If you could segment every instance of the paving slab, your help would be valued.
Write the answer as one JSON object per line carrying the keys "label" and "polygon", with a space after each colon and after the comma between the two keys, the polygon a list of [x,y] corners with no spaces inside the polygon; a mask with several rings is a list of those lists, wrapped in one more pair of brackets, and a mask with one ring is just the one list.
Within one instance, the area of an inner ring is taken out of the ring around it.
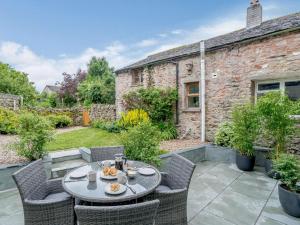
{"label": "paving slab", "polygon": [[290,216],[284,212],[284,211],[280,204],[278,197],[278,190],[277,185],[270,198],[262,212],[262,216],[268,218],[269,218],[282,223],[284,224],[293,225],[299,225],[300,223],[300,218],[297,218]]}
{"label": "paving slab", "polygon": [[[300,225],[300,219],[289,216],[282,209],[278,198],[277,181],[267,177],[261,168],[257,168],[252,172],[243,172],[237,169],[235,164],[230,164],[205,161],[197,164],[191,183],[188,196],[188,217],[189,225],[244,225],[253,224],[262,225]],[[13,190],[0,192],[0,225],[23,225],[23,213],[21,201],[17,189]]]}

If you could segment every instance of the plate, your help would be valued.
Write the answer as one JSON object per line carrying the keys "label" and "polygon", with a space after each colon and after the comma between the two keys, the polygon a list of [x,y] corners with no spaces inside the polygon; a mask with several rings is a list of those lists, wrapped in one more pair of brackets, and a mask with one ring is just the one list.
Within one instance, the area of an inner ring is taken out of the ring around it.
{"label": "plate", "polygon": [[127,190],[127,186],[120,184],[120,188],[119,190],[115,192],[111,191],[111,189],[110,184],[109,184],[105,186],[105,191],[107,194],[114,195],[118,195],[123,193]]}
{"label": "plate", "polygon": [[139,168],[138,171],[140,174],[148,176],[155,174],[156,172],[154,169],[150,168]]}
{"label": "plate", "polygon": [[103,171],[100,172],[100,178],[108,180],[112,180],[117,179],[117,175],[122,171],[117,170],[119,171],[117,172],[116,176],[107,175],[109,176],[104,175]]}
{"label": "plate", "polygon": [[82,178],[88,175],[86,174],[88,173],[81,171],[75,171],[71,173],[70,178],[72,178],[77,179]]}

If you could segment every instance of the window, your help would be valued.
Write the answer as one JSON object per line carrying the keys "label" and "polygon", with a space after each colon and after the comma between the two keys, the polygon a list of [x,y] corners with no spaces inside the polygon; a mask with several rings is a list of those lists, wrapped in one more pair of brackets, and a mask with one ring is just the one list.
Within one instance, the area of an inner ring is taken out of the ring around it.
{"label": "window", "polygon": [[142,85],[143,81],[143,76],[141,71],[139,70],[134,70],[131,72],[132,78],[132,84],[133,86]]}
{"label": "window", "polygon": [[280,80],[276,81],[268,81],[258,82],[256,85],[256,99],[262,96],[266,93],[272,91],[280,90],[280,91],[284,92],[288,95],[291,100],[299,100],[300,98],[300,80]]}
{"label": "window", "polygon": [[187,108],[199,108],[199,82],[194,82],[192,83],[187,83],[186,86],[186,96]]}

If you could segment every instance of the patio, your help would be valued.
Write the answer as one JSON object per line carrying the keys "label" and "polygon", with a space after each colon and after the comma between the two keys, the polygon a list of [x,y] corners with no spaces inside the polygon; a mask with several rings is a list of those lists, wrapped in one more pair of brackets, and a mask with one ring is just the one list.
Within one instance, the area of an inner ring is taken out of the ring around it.
{"label": "patio", "polygon": [[[283,212],[278,199],[277,188],[277,181],[266,177],[259,166],[254,172],[243,172],[237,169],[234,164],[230,164],[207,161],[204,161],[197,164],[190,187],[188,201],[188,216],[190,225],[212,225],[217,224],[228,225],[237,224],[235,225],[260,224],[270,224],[274,225],[279,224],[295,225],[300,223],[300,219],[289,216]],[[13,190],[0,193],[0,225],[23,225],[22,207],[17,190]]]}

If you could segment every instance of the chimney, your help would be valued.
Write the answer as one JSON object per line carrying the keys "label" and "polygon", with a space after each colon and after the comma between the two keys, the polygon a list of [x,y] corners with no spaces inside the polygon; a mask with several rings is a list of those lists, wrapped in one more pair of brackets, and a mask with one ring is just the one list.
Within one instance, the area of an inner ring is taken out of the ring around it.
{"label": "chimney", "polygon": [[258,0],[251,0],[250,6],[247,9],[247,29],[248,29],[261,25],[262,21],[262,7]]}

